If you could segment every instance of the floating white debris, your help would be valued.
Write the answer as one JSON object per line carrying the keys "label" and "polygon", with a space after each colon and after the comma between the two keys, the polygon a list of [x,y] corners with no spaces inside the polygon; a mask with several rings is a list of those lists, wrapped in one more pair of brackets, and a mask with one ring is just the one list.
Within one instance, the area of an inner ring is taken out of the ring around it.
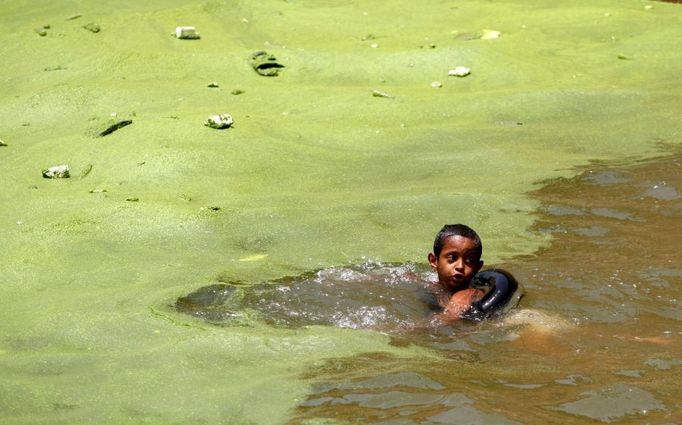
{"label": "floating white debris", "polygon": [[496,39],[500,37],[501,33],[500,31],[493,30],[487,29],[483,29],[481,33],[481,35],[480,39],[485,40]]}
{"label": "floating white debris", "polygon": [[448,75],[451,76],[464,77],[470,74],[471,70],[468,68],[464,66],[458,66],[448,71]]}
{"label": "floating white debris", "polygon": [[68,165],[56,165],[58,166],[53,166],[47,169],[42,171],[42,174],[44,178],[54,179],[59,178],[69,178],[70,176],[69,169]]}
{"label": "floating white debris", "polygon": [[442,83],[438,81],[435,81],[431,83],[431,87],[434,88],[440,88],[442,87]]}
{"label": "floating white debris", "polygon": [[204,124],[209,127],[216,129],[224,129],[230,127],[233,123],[233,117],[229,114],[219,114],[217,115],[213,115],[208,117]]}
{"label": "floating white debris", "polygon": [[179,39],[200,39],[200,35],[194,26],[180,26],[175,28],[175,37]]}

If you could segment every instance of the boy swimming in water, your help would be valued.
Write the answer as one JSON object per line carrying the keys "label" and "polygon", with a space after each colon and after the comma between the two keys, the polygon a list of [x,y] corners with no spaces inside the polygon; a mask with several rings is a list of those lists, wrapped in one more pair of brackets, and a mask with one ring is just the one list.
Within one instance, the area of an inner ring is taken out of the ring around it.
{"label": "boy swimming in water", "polygon": [[444,310],[432,318],[435,322],[448,323],[459,319],[463,313],[470,309],[471,305],[482,298],[485,293],[484,291],[470,286],[472,279],[483,266],[482,255],[482,244],[479,236],[474,230],[464,224],[456,224],[452,225],[445,225],[436,236],[432,252],[428,254],[428,260],[432,268],[438,274],[438,282],[430,288],[438,304]]}

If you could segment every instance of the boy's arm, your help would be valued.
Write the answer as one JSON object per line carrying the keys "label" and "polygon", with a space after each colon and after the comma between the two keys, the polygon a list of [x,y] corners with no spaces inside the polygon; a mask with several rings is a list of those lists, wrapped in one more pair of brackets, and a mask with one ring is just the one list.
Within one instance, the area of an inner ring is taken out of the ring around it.
{"label": "boy's arm", "polygon": [[472,303],[479,300],[483,297],[484,293],[481,289],[469,288],[458,291],[454,294],[453,294],[443,312],[434,316],[434,319],[446,323],[452,322],[460,319],[461,315],[467,311],[471,307]]}

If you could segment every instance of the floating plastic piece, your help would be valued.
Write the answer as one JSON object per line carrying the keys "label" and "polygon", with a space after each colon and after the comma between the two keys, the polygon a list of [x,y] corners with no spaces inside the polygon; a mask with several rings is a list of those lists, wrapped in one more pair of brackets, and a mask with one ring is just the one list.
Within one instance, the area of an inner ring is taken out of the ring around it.
{"label": "floating plastic piece", "polygon": [[469,68],[462,66],[458,66],[448,71],[448,75],[451,76],[463,77],[468,76],[471,72]]}
{"label": "floating plastic piece", "polygon": [[53,166],[47,169],[42,171],[43,178],[53,179],[62,178],[69,178],[70,176],[69,169],[69,165],[59,165]]}
{"label": "floating plastic piece", "polygon": [[175,37],[179,39],[201,39],[200,35],[194,26],[180,26],[175,28]]}
{"label": "floating plastic piece", "polygon": [[230,127],[233,123],[233,117],[229,114],[219,114],[217,115],[213,115],[208,117],[204,124],[209,127],[216,129],[224,129]]}

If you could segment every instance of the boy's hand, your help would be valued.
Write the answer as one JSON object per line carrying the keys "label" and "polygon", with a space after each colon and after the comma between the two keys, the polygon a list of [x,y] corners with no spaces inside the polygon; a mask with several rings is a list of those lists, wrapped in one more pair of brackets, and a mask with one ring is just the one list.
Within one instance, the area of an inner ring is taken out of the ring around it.
{"label": "boy's hand", "polygon": [[438,315],[439,320],[446,322],[450,322],[458,320],[461,316],[464,313],[471,307],[472,303],[479,300],[483,297],[484,293],[481,289],[469,288],[458,291],[454,294],[453,294],[443,312]]}

